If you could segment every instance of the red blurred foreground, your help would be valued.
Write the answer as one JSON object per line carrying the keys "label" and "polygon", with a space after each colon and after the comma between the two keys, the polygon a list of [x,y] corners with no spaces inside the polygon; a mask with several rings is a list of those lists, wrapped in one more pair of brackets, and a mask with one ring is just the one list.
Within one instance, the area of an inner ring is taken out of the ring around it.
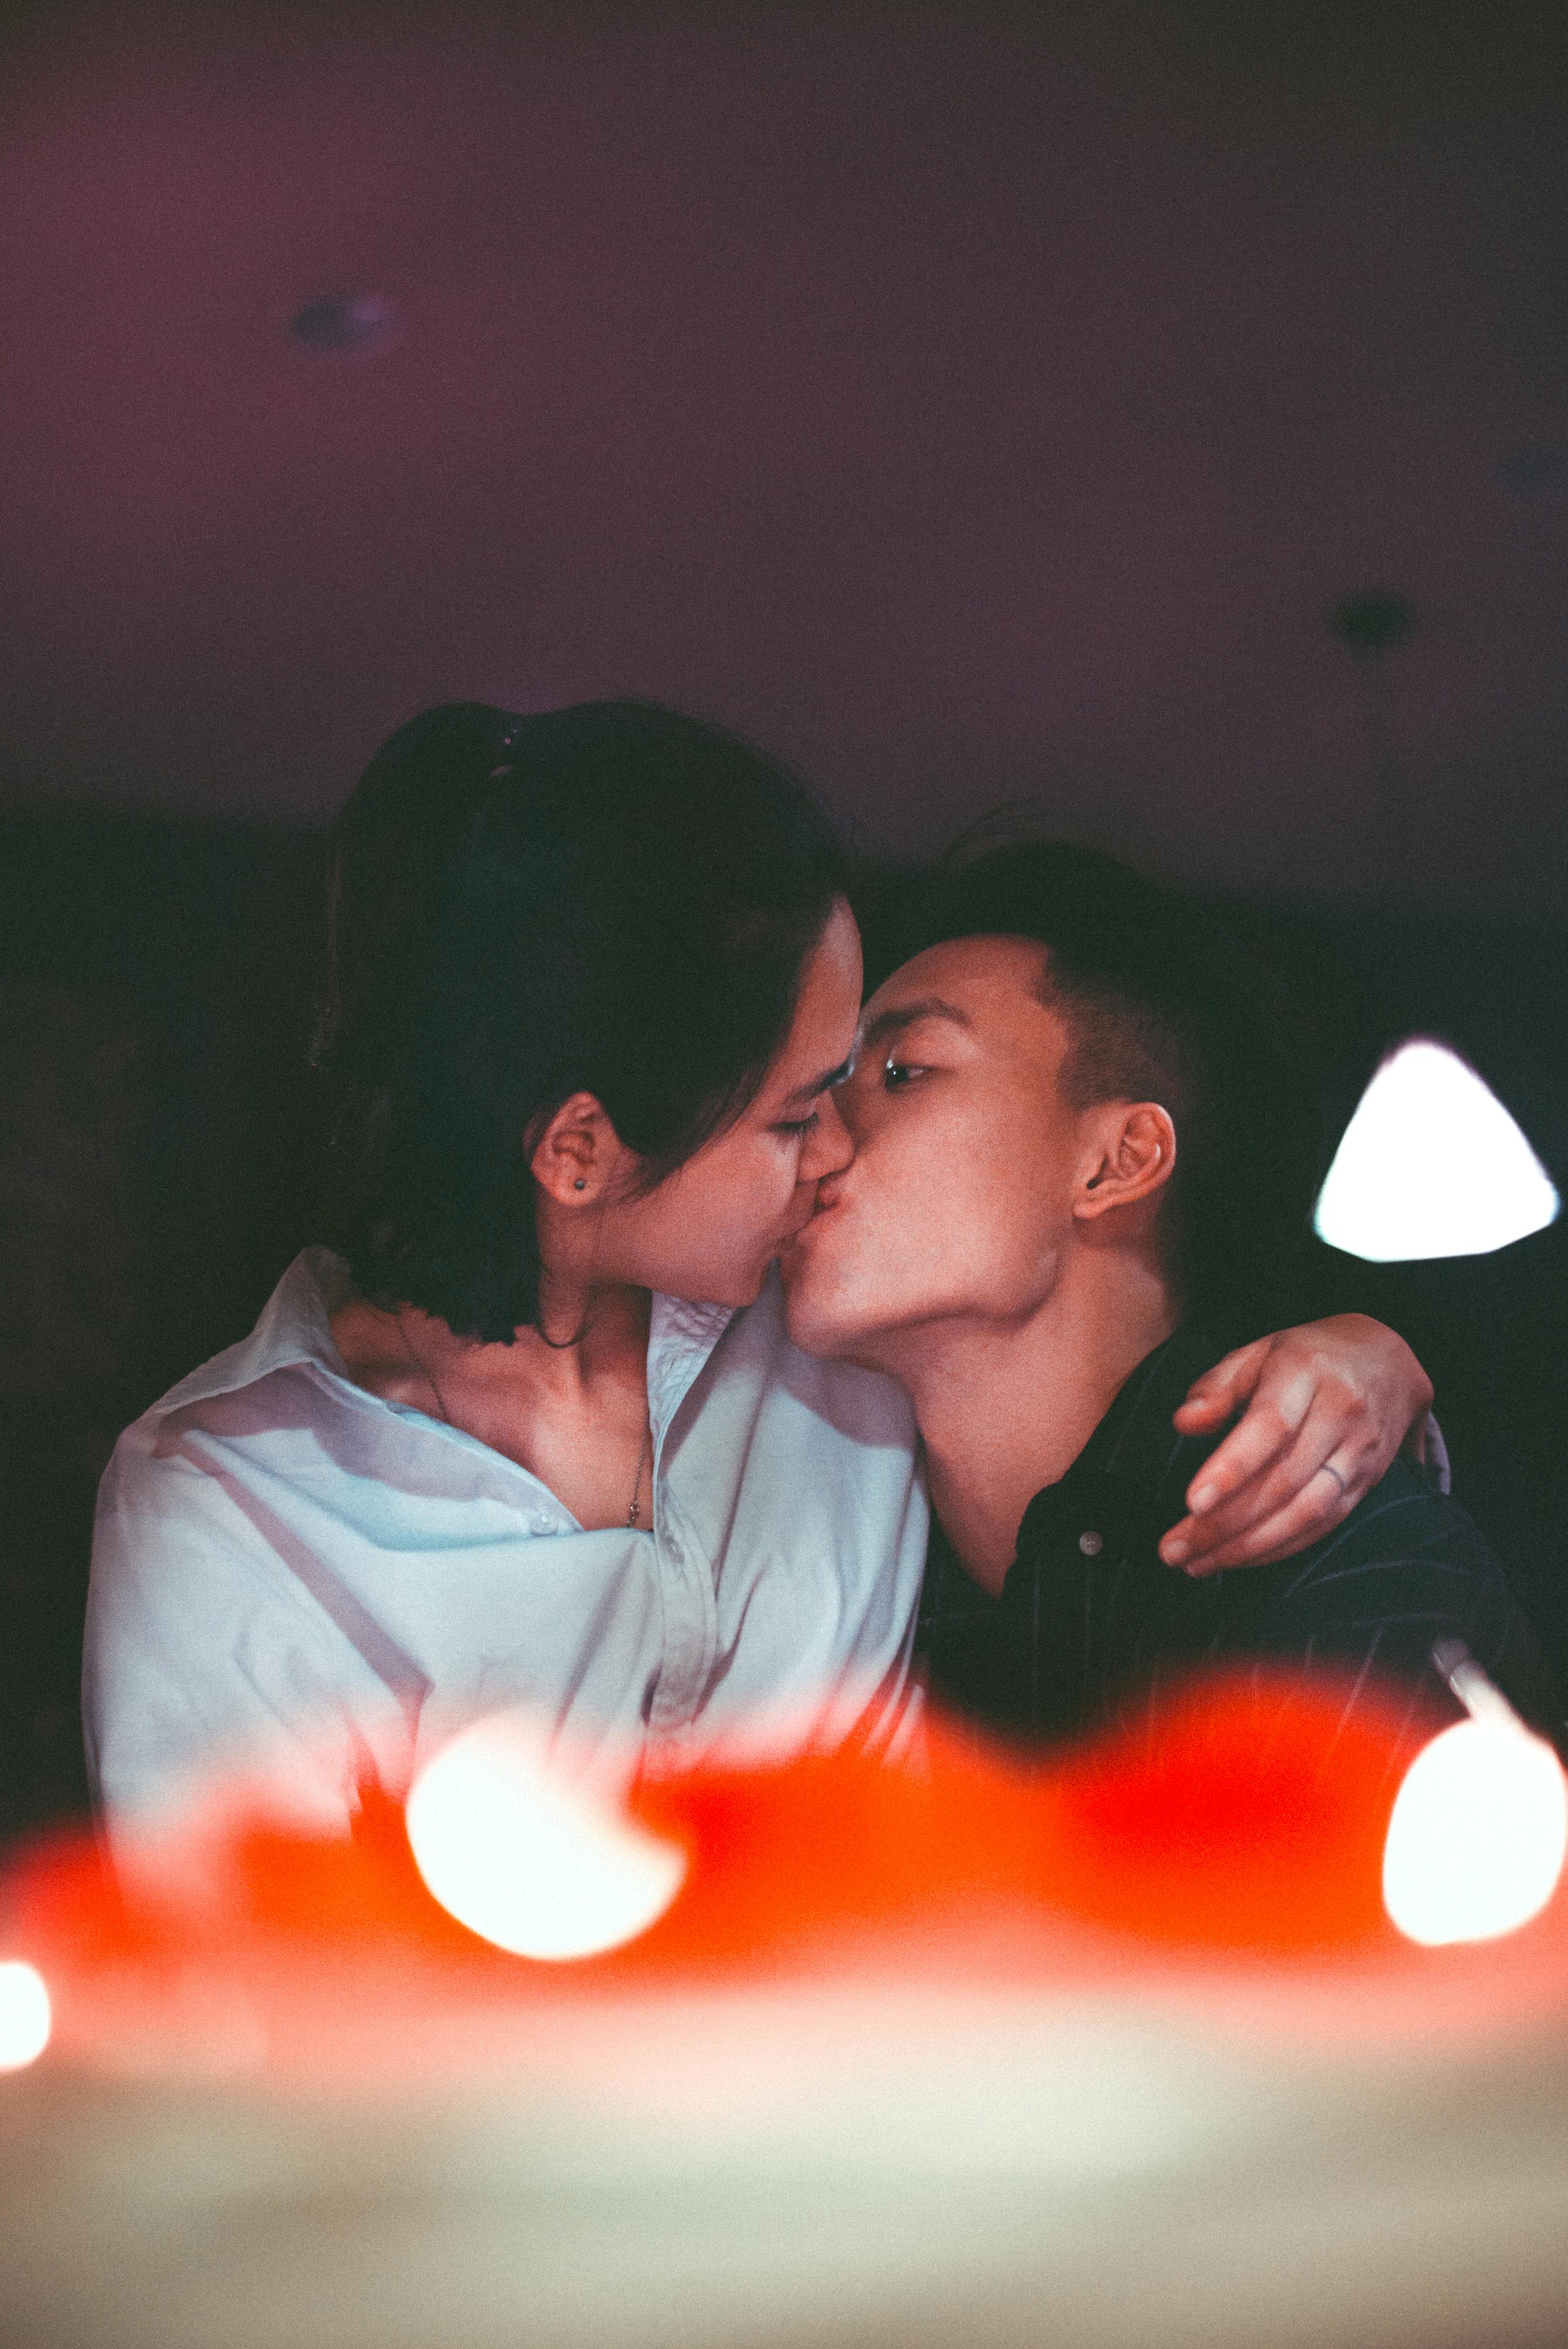
{"label": "red blurred foreground", "polygon": [[1431,1729],[1360,1701],[1346,1718],[1341,1689],[1248,1674],[1191,1684],[1138,1729],[1034,1766],[937,1724],[919,1764],[894,1767],[844,1754],[768,1770],[700,1774],[639,1788],[634,1816],[688,1854],[686,1880],[665,1913],[634,1941],[609,1953],[562,1965],[507,1956],[458,1924],[429,1894],[414,1862],[398,1801],[368,1785],[351,1842],[313,1840],[255,1818],[185,1854],[174,1844],[156,1885],[123,1889],[88,1836],[36,1849],[14,1868],[0,1899],[0,1951],[38,1967],[55,2002],[55,2055],[114,2069],[255,2070],[334,2078],[411,2074],[537,2036],[582,2002],[735,1991],[784,1979],[1108,1986],[1222,2004],[1228,2017],[1339,2030],[1492,2026],[1568,2001],[1568,1905],[1562,1889],[1542,1917],[1501,1943],[1432,1952],[1403,1942],[1382,1908],[1381,1861],[1387,1820],[1405,1767]]}

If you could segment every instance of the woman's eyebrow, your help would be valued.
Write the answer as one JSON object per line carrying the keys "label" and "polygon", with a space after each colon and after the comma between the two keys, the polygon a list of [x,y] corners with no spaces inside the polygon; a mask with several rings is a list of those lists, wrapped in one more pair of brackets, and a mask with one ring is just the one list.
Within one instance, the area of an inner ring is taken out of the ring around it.
{"label": "woman's eyebrow", "polygon": [[786,1110],[807,1106],[827,1091],[841,1083],[850,1071],[851,1061],[846,1058],[832,1068],[807,1081],[794,1089],[787,1098],[784,1106]]}
{"label": "woman's eyebrow", "polygon": [[865,1025],[860,1037],[860,1050],[863,1051],[872,1048],[923,1019],[934,1018],[944,1019],[965,1030],[970,1029],[973,1023],[966,1013],[957,1007],[934,996],[900,1005],[890,1006]]}

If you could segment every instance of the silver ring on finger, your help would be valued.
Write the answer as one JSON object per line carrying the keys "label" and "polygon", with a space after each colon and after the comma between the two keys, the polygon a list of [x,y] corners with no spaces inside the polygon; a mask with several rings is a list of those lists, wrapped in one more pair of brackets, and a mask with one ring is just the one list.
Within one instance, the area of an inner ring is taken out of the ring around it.
{"label": "silver ring on finger", "polygon": [[1321,1463],[1319,1473],[1326,1473],[1335,1480],[1342,1494],[1348,1497],[1349,1485],[1345,1476],[1329,1462]]}

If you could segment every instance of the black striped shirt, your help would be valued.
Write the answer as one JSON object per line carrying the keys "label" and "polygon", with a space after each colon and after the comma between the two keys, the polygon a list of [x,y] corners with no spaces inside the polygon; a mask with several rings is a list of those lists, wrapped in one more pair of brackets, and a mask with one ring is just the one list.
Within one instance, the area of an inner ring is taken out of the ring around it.
{"label": "black striped shirt", "polygon": [[1331,1535],[1281,1564],[1191,1578],[1158,1559],[1157,1541],[1185,1512],[1184,1490],[1220,1437],[1181,1438],[1171,1420],[1191,1384],[1220,1357],[1199,1331],[1185,1326],[1138,1366],[1068,1475],[1036,1495],[1022,1519],[1016,1558],[996,1599],[970,1580],[934,1526],[919,1634],[934,1700],[1006,1733],[1048,1740],[1128,1720],[1179,1672],[1246,1659],[1333,1669],[1357,1692],[1369,1683],[1404,1689],[1411,1704],[1430,1703],[1450,1717],[1460,1710],[1430,1662],[1435,1644],[1460,1640],[1529,1722],[1561,1743],[1563,1715],[1546,1663],[1490,1548],[1469,1516],[1402,1457]]}

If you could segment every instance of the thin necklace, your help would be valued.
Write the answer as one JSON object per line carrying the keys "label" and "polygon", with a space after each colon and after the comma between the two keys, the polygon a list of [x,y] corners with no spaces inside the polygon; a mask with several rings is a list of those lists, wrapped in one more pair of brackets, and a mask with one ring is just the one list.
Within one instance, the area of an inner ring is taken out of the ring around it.
{"label": "thin necklace", "polygon": [[401,1341],[416,1371],[433,1392],[441,1418],[449,1427],[453,1423],[434,1373],[416,1351],[403,1321],[403,1309],[400,1304],[395,1308],[394,1318]]}
{"label": "thin necklace", "polygon": [[640,1495],[645,1466],[647,1463],[652,1439],[651,1421],[645,1423],[637,1465],[630,1506],[626,1521],[628,1527],[635,1528],[640,1523]]}
{"label": "thin necklace", "polygon": [[[449,1426],[454,1424],[433,1371],[414,1348],[403,1320],[403,1308],[399,1305],[395,1309],[393,1317],[402,1343],[415,1370],[429,1387],[434,1394],[442,1421]],[[626,1522],[628,1528],[637,1528],[641,1516],[641,1490],[652,1441],[651,1420],[645,1423]]]}

